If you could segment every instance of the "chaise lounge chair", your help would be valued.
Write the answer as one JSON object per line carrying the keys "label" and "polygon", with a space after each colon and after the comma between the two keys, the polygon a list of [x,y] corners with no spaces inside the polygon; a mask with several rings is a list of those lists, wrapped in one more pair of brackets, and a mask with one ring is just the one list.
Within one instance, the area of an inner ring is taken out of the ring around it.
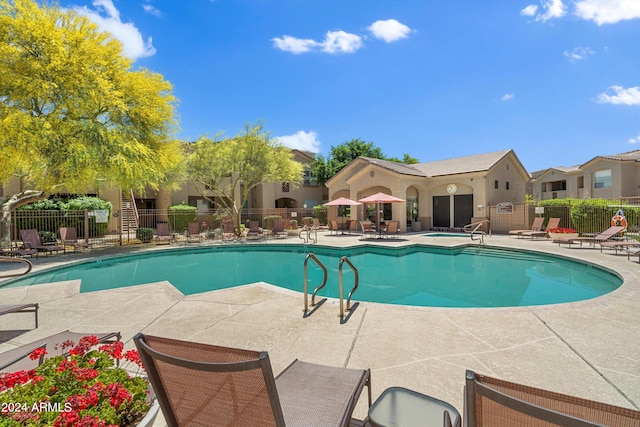
{"label": "chaise lounge chair", "polygon": [[21,370],[28,370],[37,368],[42,363],[44,356],[37,360],[32,360],[29,356],[34,349],[39,348],[46,348],[48,355],[53,356],[64,354],[62,344],[68,341],[77,344],[81,338],[90,335],[96,336],[99,340],[99,344],[110,343],[121,340],[121,336],[119,332],[103,333],[98,334],[94,333],[78,333],[67,330],[56,334],[52,335],[4,352],[0,354],[0,372],[15,372]]}
{"label": "chaise lounge chair", "polygon": [[13,313],[34,313],[35,317],[35,328],[38,328],[38,311],[39,307],[38,303],[28,303],[26,304],[2,305],[0,305],[0,315],[8,314]]}
{"label": "chaise lounge chair", "polygon": [[388,238],[392,236],[397,239],[400,230],[399,229],[399,221],[390,221],[387,226],[384,232],[386,237]]}
{"label": "chaise lounge chair", "polygon": [[591,237],[577,237],[565,239],[561,238],[559,239],[553,240],[553,243],[558,243],[559,247],[562,244],[567,244],[580,243],[581,248],[583,242],[588,242],[592,247],[597,243],[601,243],[609,240],[620,233],[626,229],[626,227],[618,226],[612,226],[598,235]]}
{"label": "chaise lounge chair", "polygon": [[90,245],[87,241],[79,241],[77,235],[77,231],[76,227],[60,227],[59,232],[63,248],[64,247],[70,246],[74,248],[74,252],[79,248],[89,249]]}
{"label": "chaise lounge chair", "polygon": [[44,252],[48,254],[55,252],[57,253],[61,251],[65,254],[65,249],[63,246],[51,245],[43,245],[37,230],[35,229],[27,229],[25,230],[20,230],[20,236],[23,243],[26,249],[35,249],[39,252]]}
{"label": "chaise lounge chair", "polygon": [[527,427],[546,427],[552,425],[567,427],[616,426],[640,426],[640,411],[630,409],[540,389],[493,378],[467,370],[465,390],[465,427],[510,427],[514,426]]}
{"label": "chaise lounge chair", "polygon": [[174,241],[173,235],[170,230],[169,223],[163,222],[159,222],[156,226],[156,234],[155,238],[156,242],[157,243],[167,242],[165,243],[170,244]]}
{"label": "chaise lounge chair", "polygon": [[258,221],[250,221],[250,226],[248,231],[247,232],[247,239],[259,239],[263,237],[262,229],[259,226],[259,225]]}
{"label": "chaise lounge chair", "polygon": [[156,395],[168,426],[210,426],[215,419],[215,425],[236,426],[268,425],[273,426],[349,426],[354,408],[364,387],[368,387],[369,407],[371,405],[370,370],[332,367],[294,360],[281,374],[274,378],[268,353],[230,348],[145,335],[139,333],[133,338]]}
{"label": "chaise lounge chair", "polygon": [[544,221],[544,217],[535,217],[532,225],[530,229],[528,229],[510,230],[509,233],[510,237],[513,235],[520,237],[521,233],[526,232],[541,232]]}
{"label": "chaise lounge chair", "polygon": [[288,235],[286,230],[285,229],[283,220],[274,220],[273,223],[273,236],[276,238],[286,238]]}
{"label": "chaise lounge chair", "polygon": [[544,231],[540,230],[538,231],[527,231],[520,233],[520,237],[531,237],[532,240],[535,237],[547,237],[547,231],[560,227],[559,226],[561,218],[550,218]]}
{"label": "chaise lounge chair", "polygon": [[200,223],[196,222],[189,222],[187,228],[187,243],[191,243],[200,242],[202,241],[202,237],[200,231]]}

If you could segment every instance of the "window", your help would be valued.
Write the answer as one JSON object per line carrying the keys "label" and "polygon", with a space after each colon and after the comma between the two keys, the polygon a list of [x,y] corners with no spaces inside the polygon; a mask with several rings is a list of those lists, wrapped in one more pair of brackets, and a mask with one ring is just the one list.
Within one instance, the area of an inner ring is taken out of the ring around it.
{"label": "window", "polygon": [[611,170],[601,170],[595,172],[594,177],[594,188],[611,188]]}
{"label": "window", "polygon": [[551,185],[551,191],[565,191],[566,189],[566,180],[562,180],[564,181],[556,181],[548,183]]}
{"label": "window", "polygon": [[497,189],[499,188],[499,182],[500,181],[496,180],[494,182],[494,188]]}
{"label": "window", "polygon": [[583,176],[579,176],[577,180],[577,185],[580,189],[584,188],[584,178]]}
{"label": "window", "polygon": [[289,192],[290,190],[290,183],[288,182],[283,182],[282,185],[282,192]]}
{"label": "window", "polygon": [[509,190],[510,186],[508,180],[506,183],[505,189],[506,187],[506,190]]}
{"label": "window", "polygon": [[317,183],[315,178],[313,177],[310,169],[306,169],[308,170],[304,170],[304,180],[303,184],[306,186],[317,186]]}

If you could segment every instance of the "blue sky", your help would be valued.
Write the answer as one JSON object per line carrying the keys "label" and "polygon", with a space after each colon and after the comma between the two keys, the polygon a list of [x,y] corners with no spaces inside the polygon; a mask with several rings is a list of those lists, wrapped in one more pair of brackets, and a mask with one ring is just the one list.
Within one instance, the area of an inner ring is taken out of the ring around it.
{"label": "blue sky", "polygon": [[180,139],[194,140],[203,135],[236,135],[246,123],[260,122],[286,145],[327,155],[332,147],[358,137],[379,146],[386,155],[400,157],[406,152],[424,162],[513,148],[529,172],[549,167],[577,165],[597,156],[640,149],[640,0],[476,0],[440,1],[412,0],[60,0],[61,6],[83,12],[123,42],[126,54],[135,60],[134,67],[144,67],[160,73],[172,84],[179,99]]}

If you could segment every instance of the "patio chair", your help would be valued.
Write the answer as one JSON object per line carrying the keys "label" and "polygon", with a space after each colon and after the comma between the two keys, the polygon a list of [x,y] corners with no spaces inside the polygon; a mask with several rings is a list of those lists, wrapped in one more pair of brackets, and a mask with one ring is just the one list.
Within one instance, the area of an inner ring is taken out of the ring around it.
{"label": "patio chair", "polygon": [[387,238],[392,237],[397,238],[399,234],[400,230],[399,229],[399,221],[390,221],[387,225],[387,226],[385,230],[385,235]]}
{"label": "patio chair", "polygon": [[618,226],[613,226],[595,236],[589,237],[576,237],[564,239],[562,238],[553,240],[553,243],[558,243],[559,247],[562,244],[567,244],[571,245],[574,243],[580,243],[580,247],[582,247],[583,242],[588,242],[594,248],[596,243],[601,243],[609,240],[620,233],[627,229],[626,227]]}
{"label": "patio chair", "polygon": [[200,231],[200,223],[198,222],[189,222],[187,228],[187,243],[191,243],[200,242],[202,241],[202,237]]}
{"label": "patio chair", "polygon": [[159,222],[156,226],[156,234],[155,239],[157,243],[167,242],[167,244],[171,244],[174,240],[173,234],[172,234],[168,223],[164,222]]}
{"label": "patio chair", "polygon": [[531,232],[529,231],[537,232],[541,231],[544,221],[544,217],[535,217],[531,228],[529,229],[522,229],[510,230],[509,233],[510,237],[513,235],[520,237],[521,233],[526,232]]}
{"label": "patio chair", "polygon": [[73,247],[74,252],[79,248],[83,248],[87,249],[91,246],[88,242],[80,241],[78,240],[76,227],[60,227],[59,230],[62,246],[66,249],[67,245]]}
{"label": "patio chair", "polygon": [[38,311],[39,307],[38,303],[28,303],[26,304],[0,305],[0,315],[8,314],[13,313],[34,313],[35,317],[35,328],[38,328]]}
{"label": "patio chair", "polygon": [[236,235],[235,234],[235,227],[233,221],[228,220],[230,221],[224,221],[222,224],[222,233],[221,237],[223,241],[226,240],[231,240],[235,239]]}
{"label": "patio chair", "polygon": [[250,221],[250,224],[249,229],[247,233],[247,239],[259,239],[263,237],[262,230],[259,226],[259,225],[258,221]]}
{"label": "patio chair", "polygon": [[336,233],[334,234],[338,234],[339,231],[337,221],[335,220],[330,220],[328,224],[330,235]]}
{"label": "patio chair", "polygon": [[65,248],[62,246],[58,246],[54,244],[50,245],[43,245],[37,230],[35,229],[28,229],[24,230],[20,230],[20,235],[25,249],[35,249],[39,252],[44,252],[48,254],[55,252],[57,253],[61,251],[65,254]]}
{"label": "patio chair", "polygon": [[0,372],[14,372],[22,370],[28,370],[37,368],[44,361],[44,355],[38,360],[32,360],[28,357],[35,348],[46,348],[48,356],[66,355],[70,349],[68,346],[62,346],[63,343],[70,341],[77,344],[81,338],[89,335],[93,335],[97,337],[100,344],[111,343],[122,340],[120,332],[102,333],[84,333],[72,332],[67,330],[56,334],[52,335],[4,352],[0,354]]}
{"label": "patio chair", "polygon": [[520,237],[531,237],[532,240],[535,237],[547,237],[547,231],[553,229],[558,228],[561,220],[560,218],[550,218],[544,231],[540,230],[536,231],[525,231],[519,234]]}
{"label": "patio chair", "polygon": [[364,239],[370,237],[376,237],[376,229],[372,222],[370,221],[360,221],[360,225],[362,232],[361,239]]}
{"label": "patio chair", "polygon": [[465,426],[472,427],[488,426],[493,427],[509,427],[513,426],[528,427],[546,427],[552,425],[569,427],[606,426],[640,426],[640,411],[629,409],[523,385],[493,378],[467,370],[465,390]]}
{"label": "patio chair", "polygon": [[284,221],[282,220],[274,220],[273,223],[273,236],[276,238],[286,238],[288,234],[287,233],[284,226]]}
{"label": "patio chair", "polygon": [[294,360],[282,373],[274,377],[268,353],[230,348],[145,335],[139,333],[133,338],[158,400],[168,426],[211,426],[214,419],[216,425],[253,426],[349,426],[354,408],[363,389],[367,385],[371,407],[370,370],[333,367]]}

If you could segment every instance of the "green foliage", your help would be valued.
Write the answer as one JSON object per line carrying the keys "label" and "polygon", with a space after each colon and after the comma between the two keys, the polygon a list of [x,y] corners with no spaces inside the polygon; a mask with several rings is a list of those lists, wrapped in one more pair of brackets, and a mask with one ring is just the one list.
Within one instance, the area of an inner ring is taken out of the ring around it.
{"label": "green foliage", "polygon": [[91,211],[98,210],[107,210],[111,213],[113,209],[112,203],[96,197],[82,196],[69,199],[64,205],[64,210],[87,210]]}
{"label": "green foliage", "polygon": [[172,138],[175,132],[175,100],[171,85],[160,75],[140,67],[132,68],[132,61],[124,56],[121,43],[109,33],[103,32],[85,16],[60,7],[57,2],[26,0],[0,0],[0,183],[14,176],[21,176],[29,186],[45,193],[53,193],[63,185],[70,192],[82,193],[102,181],[127,189],[159,188],[181,165],[182,152],[179,143]]}
{"label": "green foliage", "polygon": [[278,215],[268,215],[263,218],[263,228],[271,230],[273,230],[273,224],[274,220],[282,220],[282,216]]}
{"label": "green foliage", "polygon": [[[294,160],[291,150],[281,145],[277,139],[271,139],[261,125],[252,125],[247,124],[243,132],[230,139],[214,140],[204,137],[194,144],[187,165],[192,180],[198,183],[198,189],[205,198],[219,205],[233,217],[236,233],[240,234],[240,209],[247,204],[251,190],[262,184],[288,182],[295,188],[303,181],[303,169],[302,164]],[[236,193],[240,193],[240,199],[236,200]]]}
{"label": "green foliage", "polygon": [[[557,217],[570,219],[571,226],[581,233],[599,233],[608,228],[611,224],[611,218],[617,213],[620,200],[598,199],[581,199],[568,198],[564,199],[555,199],[540,201],[537,205],[545,207],[545,218]],[[628,222],[627,229],[631,231],[637,231],[639,227],[637,221],[640,212],[640,208],[632,207],[625,207],[624,212]],[[569,221],[562,221],[566,223]]]}
{"label": "green foliage", "polygon": [[[122,359],[122,343],[108,344],[96,350],[90,347],[98,340],[94,337],[84,337],[79,345],[70,350],[70,356],[58,356],[47,358],[35,371],[21,371],[5,374],[0,379],[0,403],[4,409],[11,407],[11,411],[3,412],[0,424],[4,426],[13,425],[19,426],[88,425],[134,425],[148,412],[150,405],[147,397],[148,383],[142,376],[131,376],[123,368],[114,368],[114,358]],[[136,351],[127,351],[123,357],[139,364],[139,357]],[[50,409],[38,407],[41,403],[52,404]],[[37,357],[43,349],[36,349],[33,354]],[[63,349],[69,350],[65,342]],[[93,339],[93,341],[82,341],[86,339]]]}
{"label": "green foliage", "polygon": [[375,147],[372,141],[368,143],[360,139],[354,139],[337,146],[332,146],[330,154],[326,159],[320,155],[316,157],[311,166],[312,170],[312,175],[319,185],[323,185],[343,168],[359,156],[392,161],[400,163],[413,164],[418,163],[418,160],[405,153],[402,160],[395,158],[389,158],[384,155],[379,147]]}
{"label": "green foliage", "polygon": [[44,199],[34,203],[28,204],[20,207],[19,210],[33,211],[48,210],[61,210],[65,209],[65,204],[60,201],[56,201],[48,199]]}
{"label": "green foliage", "polygon": [[298,228],[298,221],[294,219],[290,220],[289,221],[289,229],[294,230]]}
{"label": "green foliage", "polygon": [[44,245],[45,244],[52,243],[56,243],[57,241],[56,233],[48,231],[38,231],[41,243]]}
{"label": "green foliage", "polygon": [[193,206],[185,204],[180,204],[169,206],[168,211],[170,229],[178,232],[182,232],[188,229],[188,222],[193,222],[197,215],[197,208]]}
{"label": "green foliage", "polygon": [[313,207],[313,211],[316,218],[318,218],[319,222],[324,225],[328,224],[327,223],[327,207],[326,207],[322,205],[318,205]]}
{"label": "green foliage", "polygon": [[146,243],[150,242],[153,238],[155,232],[154,228],[140,227],[136,229],[136,238],[144,243]]}

